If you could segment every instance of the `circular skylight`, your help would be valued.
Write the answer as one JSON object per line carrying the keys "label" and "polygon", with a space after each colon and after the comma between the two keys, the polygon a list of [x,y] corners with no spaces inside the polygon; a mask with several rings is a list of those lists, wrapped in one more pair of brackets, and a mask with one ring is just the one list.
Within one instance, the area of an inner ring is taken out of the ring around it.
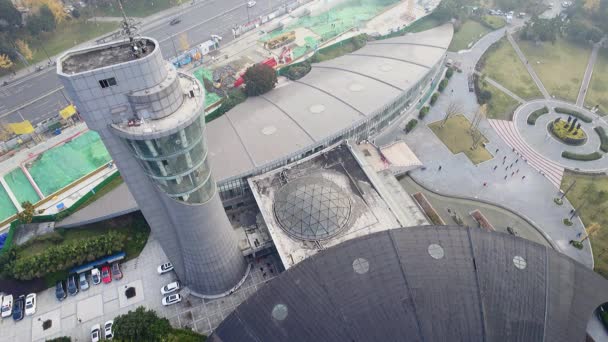
{"label": "circular skylight", "polygon": [[353,261],[353,268],[356,273],[360,274],[364,274],[368,272],[369,270],[369,263],[366,259],[362,258],[358,258]]}
{"label": "circular skylight", "polygon": [[288,314],[288,309],[286,305],[282,304],[278,304],[276,305],[275,305],[272,311],[272,317],[277,320],[281,321],[285,320]]}
{"label": "circular skylight", "polygon": [[436,244],[432,244],[430,245],[429,245],[427,250],[431,257],[432,257],[435,259],[440,259],[444,257],[444,250],[440,245]]}
{"label": "circular skylight", "polygon": [[513,262],[516,268],[523,270],[524,269],[527,267],[527,263],[525,259],[521,256],[516,256],[513,258]]}

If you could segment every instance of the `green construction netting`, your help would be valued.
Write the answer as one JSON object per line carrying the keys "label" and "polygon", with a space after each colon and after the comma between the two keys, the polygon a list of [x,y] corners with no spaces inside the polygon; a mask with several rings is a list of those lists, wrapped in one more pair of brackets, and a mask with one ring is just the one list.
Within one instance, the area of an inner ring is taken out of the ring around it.
{"label": "green construction netting", "polygon": [[111,160],[110,156],[98,134],[92,131],[89,131],[68,142],[45,152],[35,160],[29,168],[30,174],[44,195],[47,196],[91,172]]}
{"label": "green construction netting", "polygon": [[15,214],[17,211],[10,199],[6,191],[2,185],[0,185],[0,221],[2,221]]}
{"label": "green construction netting", "polygon": [[[193,72],[194,76],[202,83],[200,84],[204,84],[203,78],[212,81],[212,71],[201,67]],[[220,100],[221,98],[220,96],[214,93],[209,92],[205,92],[205,108],[206,108],[211,105]]]}
{"label": "green construction netting", "polygon": [[21,169],[17,168],[3,177],[12,192],[20,203],[27,201],[31,203],[37,203],[40,199],[38,195],[30,183]]}

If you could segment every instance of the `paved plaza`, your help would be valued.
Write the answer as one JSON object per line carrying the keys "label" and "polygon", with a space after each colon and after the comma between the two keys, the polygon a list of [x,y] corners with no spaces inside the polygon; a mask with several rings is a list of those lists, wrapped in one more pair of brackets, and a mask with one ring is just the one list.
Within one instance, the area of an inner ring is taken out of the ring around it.
{"label": "paved plaza", "polygon": [[[42,341],[59,336],[71,336],[74,341],[88,341],[92,325],[103,323],[140,306],[155,310],[160,316],[168,318],[174,327],[187,327],[201,333],[208,334],[238,305],[246,299],[267,281],[275,277],[281,268],[278,256],[269,256],[256,259],[244,284],[232,294],[221,299],[205,300],[187,295],[187,289],[180,291],[185,298],[181,303],[166,307],[161,304],[162,296],[160,292],[161,287],[176,280],[174,272],[158,276],[156,267],[167,260],[157,240],[152,236],[139,257],[122,264],[123,278],[119,280],[114,280],[109,284],[91,285],[89,290],[80,292],[75,296],[70,296],[61,302],[56,300],[53,287],[38,294],[37,311],[35,315],[26,317],[18,323],[9,318],[0,321],[0,342]],[[137,290],[134,297],[127,299],[123,290],[132,286]],[[51,327],[45,330],[41,324],[50,319]]]}

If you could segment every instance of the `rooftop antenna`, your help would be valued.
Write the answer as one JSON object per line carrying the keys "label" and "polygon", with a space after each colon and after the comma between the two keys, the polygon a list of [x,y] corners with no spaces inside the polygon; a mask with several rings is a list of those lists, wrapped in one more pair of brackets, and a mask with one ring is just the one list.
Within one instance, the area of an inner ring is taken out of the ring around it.
{"label": "rooftop antenna", "polygon": [[139,38],[139,34],[137,32],[137,27],[134,25],[133,20],[128,18],[125,12],[123,7],[122,0],[118,0],[118,4],[122,14],[123,19],[122,24],[122,35],[128,38],[131,45],[131,50],[135,59],[139,58],[146,53],[147,48],[144,40]]}

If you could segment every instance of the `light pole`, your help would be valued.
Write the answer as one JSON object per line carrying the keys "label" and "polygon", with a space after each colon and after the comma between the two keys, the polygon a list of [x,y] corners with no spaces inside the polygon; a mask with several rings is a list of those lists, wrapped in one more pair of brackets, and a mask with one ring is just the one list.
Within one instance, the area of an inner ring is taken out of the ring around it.
{"label": "light pole", "polygon": [[52,62],[48,54],[48,53],[45,48],[43,43],[41,43],[41,47],[45,54],[50,64],[52,64]]}
{"label": "light pole", "polygon": [[246,7],[247,14],[248,20],[248,24],[250,21],[250,19],[249,6],[247,2],[245,3]]}

